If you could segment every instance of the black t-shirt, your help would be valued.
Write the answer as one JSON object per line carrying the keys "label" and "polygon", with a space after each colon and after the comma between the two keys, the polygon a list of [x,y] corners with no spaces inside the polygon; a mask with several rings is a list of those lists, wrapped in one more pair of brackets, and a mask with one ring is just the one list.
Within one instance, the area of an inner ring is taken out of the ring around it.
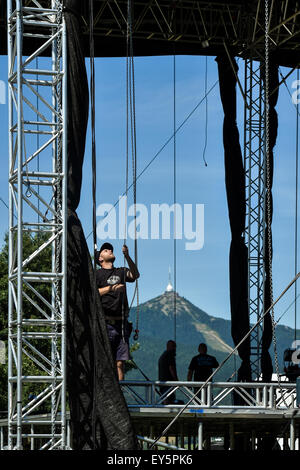
{"label": "black t-shirt", "polygon": [[175,351],[168,351],[166,350],[160,357],[158,362],[159,368],[159,380],[162,381],[172,381],[175,379],[174,378],[171,374],[169,367],[172,366],[176,369],[176,363],[175,359],[176,353]]}
{"label": "black t-shirt", "polygon": [[[127,317],[129,310],[128,301],[126,291],[116,290],[108,293],[101,296],[102,305],[104,310],[104,315],[112,317],[122,317],[122,305],[124,301],[124,316]],[[127,274],[129,270],[128,268],[121,267],[119,268],[113,268],[109,269],[101,268],[96,271],[96,279],[97,289],[101,288],[116,284],[124,284],[124,286],[126,282],[134,282],[134,280],[127,277]]]}
{"label": "black t-shirt", "polygon": [[194,357],[193,357],[189,366],[189,370],[194,371],[194,376],[193,380],[196,381],[206,381],[211,374],[212,374],[212,369],[218,367],[218,362],[214,356],[211,356],[207,354],[200,354]]}

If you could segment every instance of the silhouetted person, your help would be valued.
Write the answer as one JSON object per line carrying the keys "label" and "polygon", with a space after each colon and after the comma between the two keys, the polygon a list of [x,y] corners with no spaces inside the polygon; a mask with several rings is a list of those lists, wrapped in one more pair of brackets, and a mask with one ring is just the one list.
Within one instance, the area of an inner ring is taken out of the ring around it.
{"label": "silhouetted person", "polygon": [[201,382],[205,382],[209,378],[213,371],[213,368],[218,368],[219,364],[215,357],[207,354],[207,347],[205,343],[200,343],[198,349],[199,354],[193,357],[190,363],[188,370],[187,380],[190,381]]}
{"label": "silhouetted person", "polygon": [[[160,357],[158,362],[159,376],[159,381],[178,381],[176,366],[176,344],[174,340],[169,340],[166,346],[167,348]],[[172,393],[169,397],[164,400],[163,404],[169,404],[174,402],[176,398],[175,393]],[[163,394],[167,392],[171,387],[165,387],[161,386],[159,391]]]}

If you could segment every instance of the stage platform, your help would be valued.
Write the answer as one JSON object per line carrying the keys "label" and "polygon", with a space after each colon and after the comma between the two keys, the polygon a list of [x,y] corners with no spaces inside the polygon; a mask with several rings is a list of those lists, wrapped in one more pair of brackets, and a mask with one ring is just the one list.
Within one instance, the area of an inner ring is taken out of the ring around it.
{"label": "stage platform", "polygon": [[[150,448],[158,437],[160,442],[155,444],[155,448],[202,450],[214,448],[218,442],[220,448],[250,450],[260,449],[260,443],[268,441],[272,447],[276,441],[282,450],[299,450],[300,410],[297,403],[296,384],[288,382],[276,383],[242,383],[220,382],[216,383],[186,382],[130,381],[125,381],[120,384],[128,407],[136,434],[145,449]],[[43,447],[43,435],[51,433],[51,414],[37,414],[28,417],[28,421],[25,425],[28,429],[27,439],[32,450]],[[7,448],[7,419],[0,420],[1,450]],[[183,404],[162,404],[173,392]],[[67,413],[67,437],[68,447],[72,449],[71,436],[69,422],[71,417]],[[170,388],[163,395],[160,391],[162,386]],[[58,413],[56,423],[59,427],[60,417]],[[193,396],[198,389],[198,396]]]}

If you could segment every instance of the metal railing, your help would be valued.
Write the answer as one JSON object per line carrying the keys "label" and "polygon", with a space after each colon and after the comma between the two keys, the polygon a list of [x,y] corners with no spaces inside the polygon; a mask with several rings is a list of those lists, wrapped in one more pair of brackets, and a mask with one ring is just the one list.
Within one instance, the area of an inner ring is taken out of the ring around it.
{"label": "metal railing", "polygon": [[[122,381],[120,384],[130,412],[134,413],[142,409],[156,409],[158,413],[163,412],[167,409],[178,411],[186,406],[186,412],[198,414],[202,409],[221,412],[229,413],[233,410],[242,413],[247,410],[260,411],[264,410],[270,414],[291,412],[297,409],[296,383],[282,382],[280,388],[277,382],[269,383],[255,382],[251,383],[231,382],[212,382],[205,384],[201,382],[177,382],[143,381],[136,380],[134,381]],[[30,416],[23,422],[23,439],[27,440],[27,450],[46,449],[51,435],[52,423],[50,414]],[[8,433],[8,418],[0,420],[0,450],[8,449],[7,443]],[[71,449],[70,422],[69,412],[66,416],[66,449]],[[174,394],[180,399],[180,403],[164,404]],[[147,436],[138,436],[138,439],[146,443],[154,442]],[[163,443],[166,448],[175,448],[177,447]],[[56,419],[60,421],[60,414],[58,413]],[[200,394],[194,396],[198,390]]]}
{"label": "metal railing", "polygon": [[[247,409],[284,410],[297,408],[296,391],[296,384],[287,382],[281,382],[281,387],[276,383],[271,383],[253,382],[249,383],[233,382],[222,382],[208,383],[204,385],[204,382],[178,382],[170,381],[166,382],[154,381],[122,381],[121,386],[128,405],[129,409],[140,407],[159,408],[167,406],[180,408],[186,405],[191,399],[191,403],[187,407],[188,410],[193,409],[205,408],[212,409]],[[176,398],[180,397],[182,403],[178,403],[178,398],[174,403],[166,404],[166,402],[176,394]]]}

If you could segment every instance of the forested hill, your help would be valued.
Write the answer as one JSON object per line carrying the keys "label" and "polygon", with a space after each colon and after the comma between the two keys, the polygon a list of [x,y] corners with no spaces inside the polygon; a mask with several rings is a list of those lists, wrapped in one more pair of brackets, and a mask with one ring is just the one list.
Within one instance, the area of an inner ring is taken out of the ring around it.
{"label": "forested hill", "polygon": [[[178,375],[180,380],[186,380],[188,366],[192,357],[197,354],[197,349],[200,342],[205,342],[208,347],[208,353],[215,356],[219,363],[225,359],[234,347],[231,335],[231,321],[214,316],[208,314],[184,298],[176,294],[176,324],[177,362]],[[165,349],[167,340],[174,338],[174,292],[166,292],[140,305],[139,312],[139,349],[133,353],[133,358],[140,369],[152,380],[158,380],[157,360]],[[283,351],[291,346],[294,339],[294,330],[286,326],[279,325],[276,330],[278,357],[281,373],[283,369]],[[222,369],[216,375],[215,380],[228,380],[239,366],[239,356],[233,355]],[[142,379],[141,373],[136,369],[127,374],[127,379],[133,378]],[[135,328],[136,314],[136,307],[131,309],[130,318]],[[273,345],[269,351],[273,356]]]}

